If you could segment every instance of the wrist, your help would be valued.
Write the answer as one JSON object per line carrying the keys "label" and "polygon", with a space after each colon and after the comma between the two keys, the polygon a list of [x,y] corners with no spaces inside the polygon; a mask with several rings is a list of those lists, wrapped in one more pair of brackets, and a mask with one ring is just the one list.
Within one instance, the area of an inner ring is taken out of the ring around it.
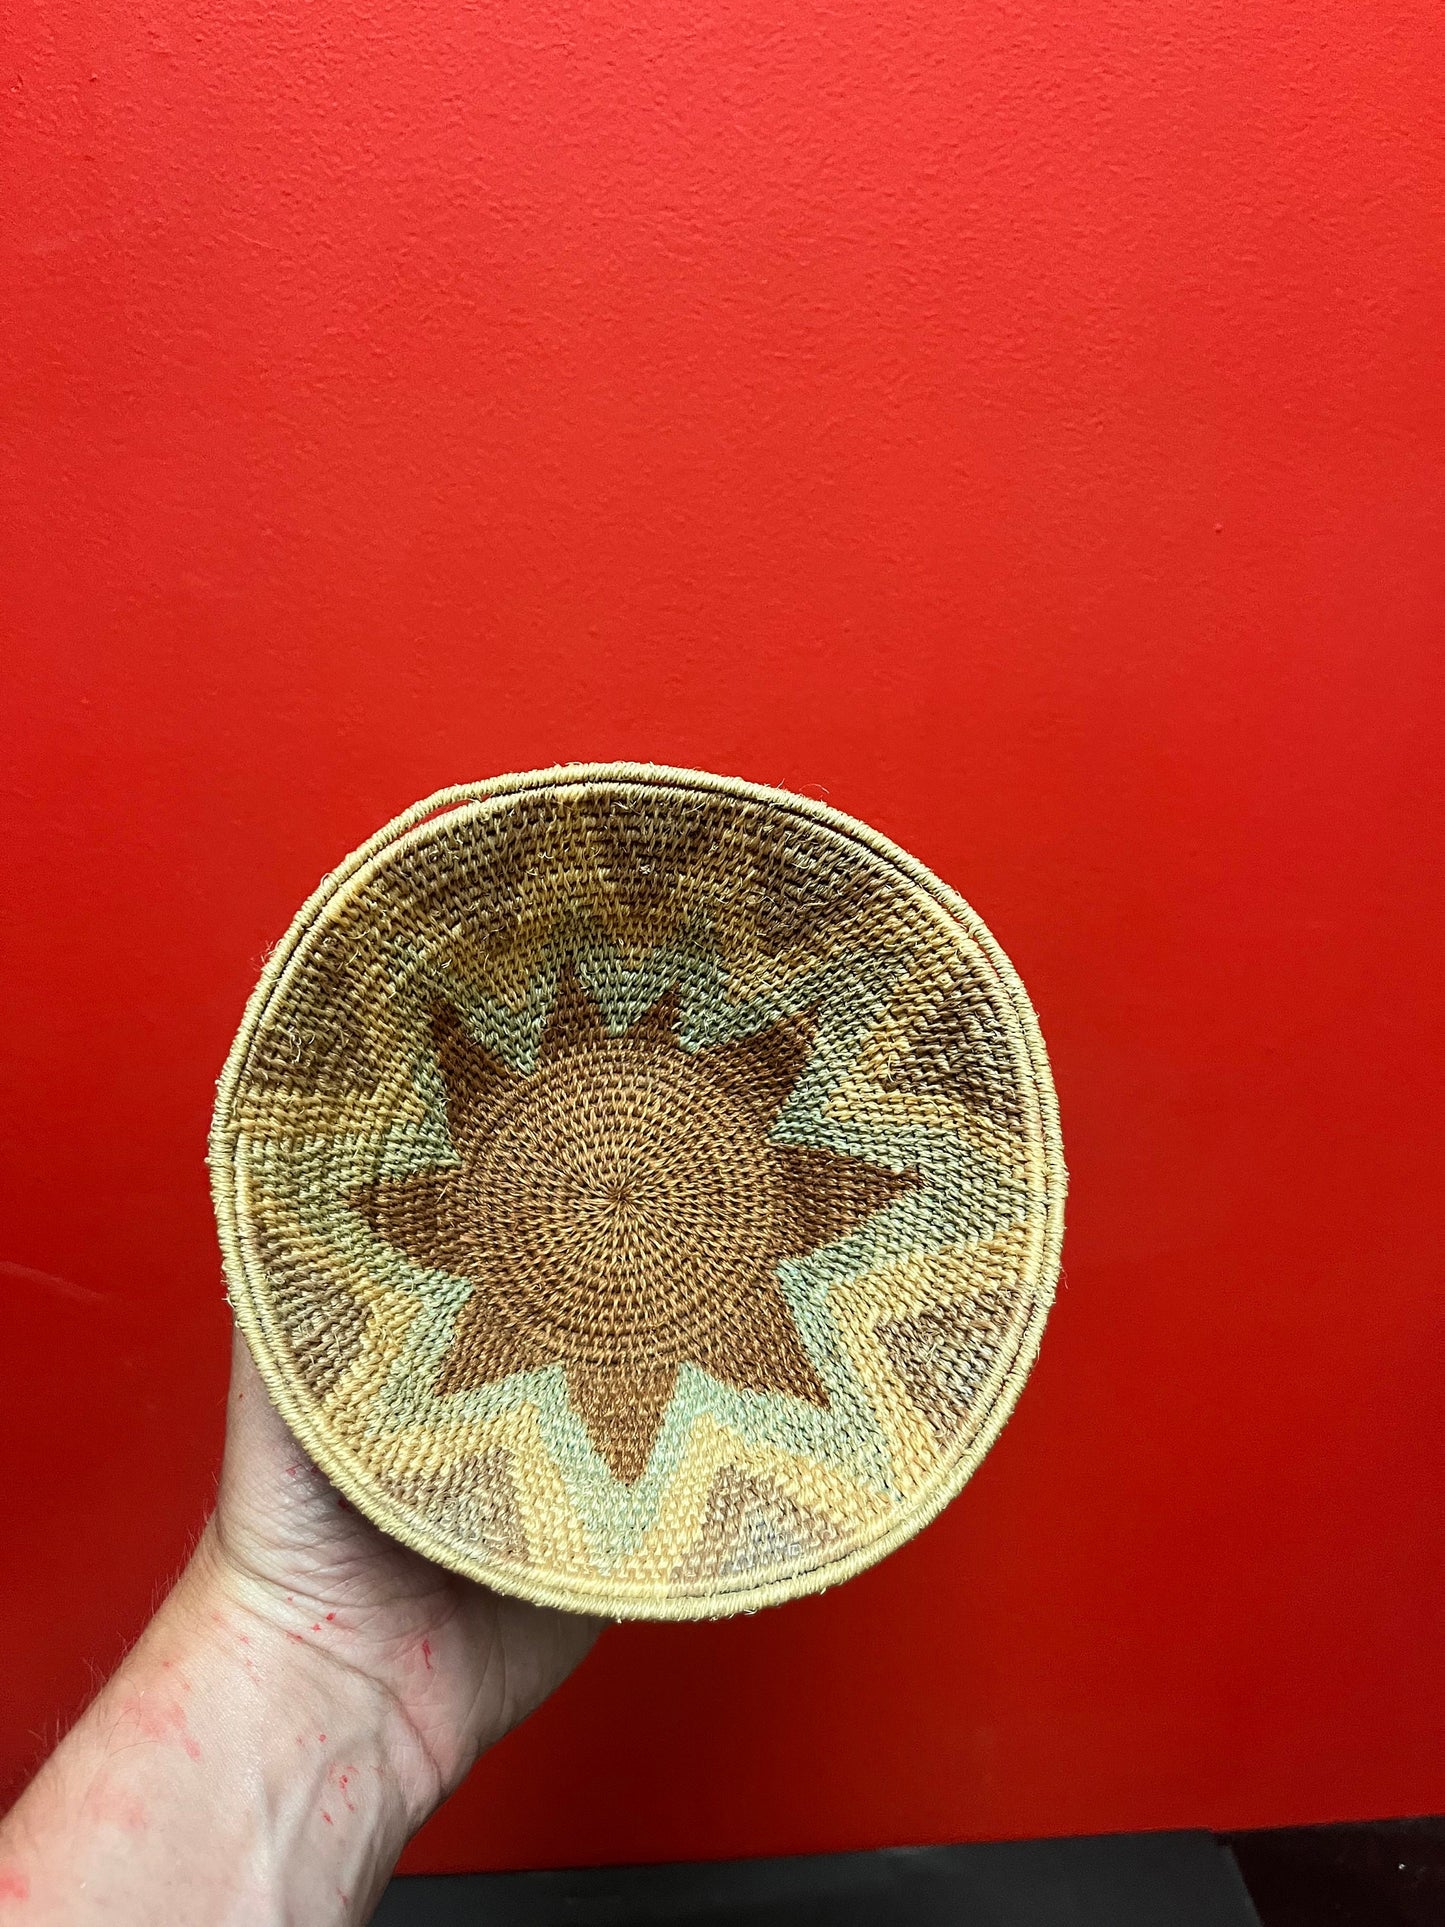
{"label": "wrist", "polygon": [[265,1752],[280,1772],[295,1773],[298,1755],[314,1747],[320,1756],[335,1756],[326,1776],[344,1807],[358,1797],[355,1777],[340,1786],[346,1763],[334,1764],[343,1752],[366,1759],[370,1803],[383,1809],[376,1818],[397,1834],[395,1850],[427,1819],[448,1790],[441,1770],[399,1696],[382,1671],[357,1651],[339,1615],[246,1569],[229,1555],[212,1521],[205,1530],[188,1567],[154,1624],[159,1627],[172,1618],[186,1640],[201,1643],[233,1680],[233,1688],[265,1714]]}
{"label": "wrist", "polygon": [[381,1685],[300,1637],[250,1598],[205,1542],[131,1653],[28,1790],[7,1820],[0,1861],[15,1893],[26,1895],[36,1925],[128,1927],[160,1916],[237,1927],[266,1927],[300,1918],[324,1927],[367,1919],[403,1844],[434,1802],[435,1783],[417,1740]]}

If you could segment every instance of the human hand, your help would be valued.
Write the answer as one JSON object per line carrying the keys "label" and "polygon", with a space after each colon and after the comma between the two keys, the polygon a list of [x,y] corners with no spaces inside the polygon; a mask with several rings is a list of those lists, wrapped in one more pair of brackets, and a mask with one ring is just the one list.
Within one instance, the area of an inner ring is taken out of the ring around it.
{"label": "human hand", "polygon": [[491,1591],[443,1569],[386,1535],[349,1505],[299,1447],[274,1407],[240,1333],[234,1337],[225,1452],[218,1503],[194,1562],[215,1592],[322,1659],[356,1672],[385,1691],[416,1742],[414,1784],[403,1788],[409,1807],[422,1816],[456,1787],[478,1755],[532,1711],[572,1670],[594,1643],[603,1622],[538,1607]]}
{"label": "human hand", "polygon": [[368,1919],[404,1842],[462,1778],[477,1755],[535,1707],[570,1671],[594,1641],[600,1624],[503,1597],[443,1570],[386,1536],[348,1506],[290,1437],[239,1337],[234,1344],[225,1454],[218,1505],[187,1568],[141,1638],[0,1826],[0,1917],[20,1909],[33,1927],[146,1927],[158,1917],[205,1927],[261,1927],[304,1918],[313,1927],[358,1927]]}

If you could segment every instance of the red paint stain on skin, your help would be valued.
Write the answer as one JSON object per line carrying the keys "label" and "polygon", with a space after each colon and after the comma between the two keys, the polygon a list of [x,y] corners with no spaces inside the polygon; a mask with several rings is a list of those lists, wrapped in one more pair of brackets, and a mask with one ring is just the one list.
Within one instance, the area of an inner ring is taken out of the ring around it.
{"label": "red paint stain on skin", "polygon": [[28,1899],[30,1891],[28,1877],[17,1870],[5,1868],[0,1870],[0,1901],[7,1900],[24,1901]]}
{"label": "red paint stain on skin", "polygon": [[318,1743],[324,1744],[326,1740],[326,1734],[323,1732],[318,1735]]}
{"label": "red paint stain on skin", "polygon": [[325,1823],[329,1825],[334,1825],[331,1814],[323,1809],[322,1816]]}
{"label": "red paint stain on skin", "polygon": [[143,1803],[120,1787],[114,1785],[102,1778],[93,1785],[87,1797],[86,1808],[92,1818],[132,1834],[142,1834],[149,1828],[149,1814]]}
{"label": "red paint stain on skin", "polygon": [[421,1648],[427,1671],[432,1671],[432,1651],[429,1640],[422,1638]]}
{"label": "red paint stain on skin", "polygon": [[336,1787],[348,1811],[353,1813],[358,1810],[350,1792],[350,1784],[355,1772],[354,1767],[349,1767],[345,1770],[338,1772],[334,1767],[328,1771],[328,1782]]}
{"label": "red paint stain on skin", "polygon": [[322,1629],[320,1622],[315,1622],[312,1626],[311,1631],[319,1633]]}
{"label": "red paint stain on skin", "polygon": [[337,1502],[337,1508],[348,1512],[352,1510],[348,1502],[343,1498],[338,1497]]}
{"label": "red paint stain on skin", "polygon": [[295,1643],[304,1643],[303,1636],[295,1631],[287,1631],[286,1638]]}
{"label": "red paint stain on skin", "polygon": [[335,1611],[326,1614],[326,1619],[328,1623],[336,1621],[337,1615]]}
{"label": "red paint stain on skin", "polygon": [[198,1761],[201,1757],[201,1748],[188,1729],[184,1708],[178,1703],[158,1704],[138,1698],[127,1703],[125,1711],[134,1727],[143,1737],[158,1741],[169,1741],[179,1744],[191,1760]]}

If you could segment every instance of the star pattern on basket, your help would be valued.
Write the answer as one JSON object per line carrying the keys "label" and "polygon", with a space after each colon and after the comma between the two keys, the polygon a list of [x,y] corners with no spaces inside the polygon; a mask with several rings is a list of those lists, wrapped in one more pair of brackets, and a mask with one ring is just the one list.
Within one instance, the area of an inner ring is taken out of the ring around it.
{"label": "star pattern on basket", "polygon": [[778,1282],[777,1265],[835,1242],[921,1182],[918,1175],[817,1146],[776,1141],[772,1130],[807,1064],[816,1031],[816,1006],[784,1017],[748,1035],[693,1051],[678,1038],[679,991],[670,989],[625,1031],[613,1035],[575,969],[564,969],[529,1073],[519,1070],[476,1040],[450,1001],[433,1005],[429,1027],[455,1160],[357,1187],[347,1200],[376,1235],[421,1265],[447,1271],[471,1284],[434,1389],[452,1394],[560,1364],[570,1403],[614,1477],[630,1485],[643,1474],[684,1364],[746,1391],[788,1395],[824,1409],[830,1402]]}

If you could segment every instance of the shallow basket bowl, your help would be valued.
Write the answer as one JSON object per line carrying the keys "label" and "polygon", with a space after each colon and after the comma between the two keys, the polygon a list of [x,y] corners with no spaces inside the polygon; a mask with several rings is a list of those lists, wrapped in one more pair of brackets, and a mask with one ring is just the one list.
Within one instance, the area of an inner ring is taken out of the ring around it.
{"label": "shallow basket bowl", "polygon": [[639,765],[582,765],[507,777],[434,795],[388,825],[323,881],[268,961],[221,1080],[210,1152],[230,1301],[273,1398],[298,1438],[343,1495],[384,1530],[455,1571],[540,1603],[621,1618],[706,1618],[779,1602],[846,1580],[909,1538],[958,1492],[1009,1414],[1035,1354],[1057,1276],[1065,1180],[1052,1084],[1036,1020],[1015,972],[975,913],[926,869],[875,832],[810,799],[696,772]]}

